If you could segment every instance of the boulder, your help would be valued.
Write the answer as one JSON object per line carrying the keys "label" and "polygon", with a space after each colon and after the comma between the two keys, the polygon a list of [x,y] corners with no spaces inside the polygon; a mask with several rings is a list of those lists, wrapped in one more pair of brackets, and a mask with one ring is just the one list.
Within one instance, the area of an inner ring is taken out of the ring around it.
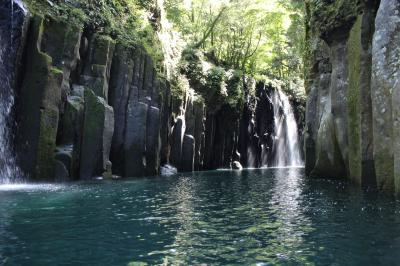
{"label": "boulder", "polygon": [[174,167],[170,165],[165,165],[161,167],[160,168],[160,172],[161,176],[166,176],[164,177],[172,176],[178,174],[178,172],[177,168]]}
{"label": "boulder", "polygon": [[234,161],[232,164],[232,169],[235,170],[242,170],[243,168],[240,162],[238,161]]}

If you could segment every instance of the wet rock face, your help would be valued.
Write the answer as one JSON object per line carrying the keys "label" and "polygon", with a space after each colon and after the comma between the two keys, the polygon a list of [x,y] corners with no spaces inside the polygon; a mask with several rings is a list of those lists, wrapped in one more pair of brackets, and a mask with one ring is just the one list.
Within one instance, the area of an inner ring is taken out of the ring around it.
{"label": "wet rock face", "polygon": [[[305,145],[306,159],[306,171],[312,175],[340,178],[348,178],[362,186],[375,187],[381,190],[399,193],[400,189],[398,174],[397,146],[400,142],[397,138],[398,118],[400,114],[397,110],[400,93],[396,93],[400,76],[400,66],[398,58],[400,53],[400,2],[393,0],[372,1],[366,0],[359,2],[351,15],[348,10],[339,8],[333,12],[332,21],[337,21],[330,25],[329,30],[317,23],[315,27],[311,23],[308,32],[309,49],[312,56],[309,65],[308,99],[307,108]],[[308,16],[310,21],[329,21],[329,17],[322,19],[315,14],[315,7],[312,2],[308,4]],[[320,64],[325,61],[330,63],[332,69],[328,71]],[[350,25],[343,25],[351,20]],[[314,45],[320,42],[324,45]]]}
{"label": "wet rock face", "polygon": [[0,51],[2,62],[0,69],[0,74],[2,90],[2,97],[6,97],[8,96],[3,94],[7,91],[5,85],[14,88],[20,66],[23,49],[26,39],[26,32],[29,25],[29,14],[25,8],[21,3],[17,2],[13,4],[9,1],[1,1],[0,6]]}
{"label": "wet rock face", "polygon": [[26,32],[29,25],[29,15],[27,11],[20,2],[12,4],[12,1],[1,1],[0,4],[0,91],[0,174],[0,183],[3,181],[7,182],[12,181],[19,175],[20,170],[16,162],[16,158],[14,151],[13,143],[15,136],[14,110],[15,96],[17,88],[20,83],[20,78],[23,48],[26,40]]}
{"label": "wet rock face", "polygon": [[271,99],[271,94],[274,89],[260,82],[255,88],[255,93],[253,96],[247,97],[248,101],[245,107],[240,121],[238,151],[240,158],[233,158],[237,161],[240,161],[243,166],[252,168],[266,166],[271,163],[273,155],[273,146],[272,148],[274,131],[274,114],[273,105]]}

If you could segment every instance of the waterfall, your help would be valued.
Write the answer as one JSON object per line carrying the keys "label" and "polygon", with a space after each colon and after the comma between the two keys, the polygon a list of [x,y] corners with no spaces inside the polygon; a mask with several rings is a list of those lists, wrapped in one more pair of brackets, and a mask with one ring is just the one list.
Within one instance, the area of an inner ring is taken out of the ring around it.
{"label": "waterfall", "polygon": [[[26,12],[20,1],[15,0],[11,0],[8,6],[5,7],[9,9],[9,15],[2,18],[0,22],[0,62],[3,62],[0,65],[0,184],[10,183],[14,182],[21,177],[21,172],[16,163],[16,158],[11,147],[12,141],[12,128],[15,122],[12,118],[12,110],[14,103],[14,89],[13,91],[14,79],[15,63],[17,56],[18,48],[14,41],[17,37],[15,33],[16,22],[15,17],[15,12]],[[18,9],[14,6],[17,5]]]}
{"label": "waterfall", "polygon": [[277,89],[271,94],[274,114],[274,129],[273,152],[273,158],[271,166],[275,167],[296,166],[302,166],[303,162],[300,153],[299,143],[298,128],[291,104],[287,96],[280,90]]}

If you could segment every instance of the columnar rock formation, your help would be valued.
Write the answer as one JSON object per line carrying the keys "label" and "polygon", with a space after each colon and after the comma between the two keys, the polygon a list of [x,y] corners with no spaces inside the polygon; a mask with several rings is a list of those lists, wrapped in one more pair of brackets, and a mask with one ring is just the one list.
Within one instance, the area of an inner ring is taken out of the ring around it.
{"label": "columnar rock formation", "polygon": [[[274,134],[271,94],[275,89],[270,84],[258,83],[240,74],[229,73],[226,85],[227,92],[223,92],[225,82],[198,85],[200,80],[190,79],[191,90],[182,98],[173,97],[171,84],[159,76],[152,58],[142,46],[130,44],[84,28],[80,25],[32,14],[18,21],[19,28],[27,27],[26,31],[20,30],[20,40],[28,40],[16,43],[16,50],[24,53],[23,64],[16,64],[6,71],[8,76],[10,72],[20,73],[20,82],[12,85],[18,97],[16,105],[17,136],[15,142],[20,165],[25,174],[34,180],[52,180],[61,181],[90,179],[97,176],[110,177],[114,175],[136,177],[158,175],[160,166],[171,164],[181,171],[186,171],[247,166],[256,167],[267,165],[273,156],[272,145]],[[7,12],[13,12],[9,5],[1,2],[0,7]]]}
{"label": "columnar rock formation", "polygon": [[400,193],[400,180],[398,170],[400,163],[397,153],[399,143],[397,130],[398,126],[399,113],[396,109],[400,100],[400,95],[397,91],[400,72],[399,66],[400,16],[400,2],[396,0],[330,1],[311,1],[306,2],[308,21],[307,35],[309,48],[308,76],[307,85],[309,95],[307,105],[305,137],[306,171],[313,176],[347,178],[361,185],[393,192]]}

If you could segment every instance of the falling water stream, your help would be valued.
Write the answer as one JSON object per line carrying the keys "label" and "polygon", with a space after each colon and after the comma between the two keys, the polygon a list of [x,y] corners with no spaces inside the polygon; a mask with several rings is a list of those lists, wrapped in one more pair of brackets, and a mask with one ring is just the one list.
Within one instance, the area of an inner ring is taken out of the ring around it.
{"label": "falling water stream", "polygon": [[300,153],[298,130],[297,124],[292,107],[288,98],[289,97],[279,90],[275,90],[272,94],[272,101],[274,112],[274,133],[275,131],[273,146],[273,150],[274,158],[271,166],[276,167],[284,167],[288,166],[293,167],[298,167],[303,165],[303,162]]}
{"label": "falling water stream", "polygon": [[14,44],[15,34],[14,28],[15,24],[14,18],[17,11],[14,5],[16,4],[23,12],[27,11],[23,7],[20,1],[10,0],[10,16],[3,21],[0,30],[1,37],[0,48],[0,69],[0,184],[11,183],[21,176],[20,171],[16,163],[16,159],[11,147],[12,135],[13,133],[11,129],[14,123],[11,115],[14,102],[14,94],[13,89],[14,75],[15,59],[17,55],[17,48]]}

